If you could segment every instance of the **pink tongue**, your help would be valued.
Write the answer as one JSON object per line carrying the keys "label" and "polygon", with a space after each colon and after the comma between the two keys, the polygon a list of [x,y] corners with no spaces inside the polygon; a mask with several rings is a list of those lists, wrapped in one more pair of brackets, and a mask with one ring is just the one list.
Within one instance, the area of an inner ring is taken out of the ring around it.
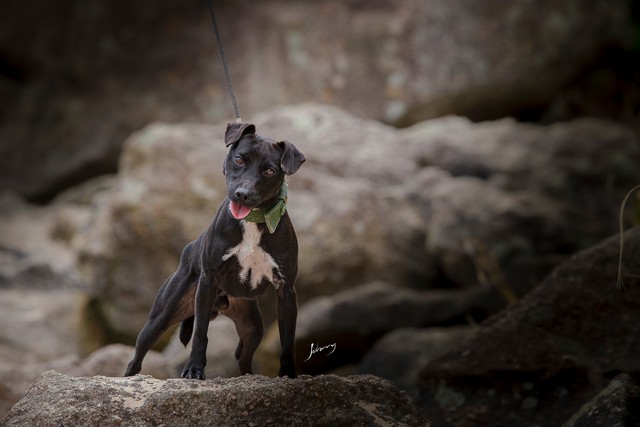
{"label": "pink tongue", "polygon": [[229,207],[230,211],[234,218],[238,219],[242,219],[246,217],[251,212],[251,208],[246,207],[238,203],[231,201],[229,205]]}

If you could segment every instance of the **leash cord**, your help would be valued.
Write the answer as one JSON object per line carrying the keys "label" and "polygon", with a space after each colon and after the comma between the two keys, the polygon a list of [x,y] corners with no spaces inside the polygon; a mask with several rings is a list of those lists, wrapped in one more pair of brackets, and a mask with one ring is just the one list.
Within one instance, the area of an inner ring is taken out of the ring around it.
{"label": "leash cord", "polygon": [[235,115],[235,119],[236,123],[242,123],[242,121],[237,103],[232,84],[231,76],[227,65],[221,40],[216,21],[213,7],[212,0],[210,0],[207,2],[211,18],[213,29],[215,35],[221,58],[225,74],[228,89],[232,102]]}

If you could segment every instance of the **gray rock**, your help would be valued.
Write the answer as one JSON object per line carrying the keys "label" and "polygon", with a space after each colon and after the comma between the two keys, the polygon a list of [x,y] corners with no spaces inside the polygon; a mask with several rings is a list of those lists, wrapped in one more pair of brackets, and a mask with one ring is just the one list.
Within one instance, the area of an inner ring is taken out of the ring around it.
{"label": "gray rock", "polygon": [[0,290],[0,322],[3,326],[0,330],[0,416],[6,412],[2,412],[2,406],[6,409],[21,397],[29,384],[33,381],[46,369],[52,369],[51,363],[62,358],[66,360],[70,357],[77,358],[77,354],[86,354],[100,344],[100,333],[93,330],[84,317],[88,296],[82,291],[75,289],[40,289],[34,290],[10,288]]}
{"label": "gray rock", "polygon": [[[495,282],[498,275],[520,296],[565,256],[614,231],[619,200],[640,178],[640,151],[633,133],[605,121],[585,120],[547,127],[519,124],[511,120],[477,124],[458,118],[434,120],[400,131],[375,122],[359,119],[337,108],[311,104],[285,108],[256,117],[258,132],[296,143],[309,160],[290,180],[289,210],[300,241],[298,289],[300,302],[374,280],[385,280],[417,288],[430,288],[436,282],[465,287],[479,281],[478,267],[494,271],[485,282]],[[226,151],[222,142],[224,127],[154,124],[132,135],[125,145],[118,180],[112,190],[98,199],[90,228],[79,237],[79,264],[96,293],[96,307],[118,338],[132,341],[144,322],[157,289],[175,268],[183,246],[206,229],[225,193],[221,165]],[[273,317],[272,302],[264,310],[268,323]],[[485,257],[491,261],[489,267],[478,266]]]}
{"label": "gray rock", "polygon": [[622,427],[640,425],[640,387],[637,382],[627,374],[620,374],[610,382],[610,384],[591,400],[580,409],[570,420],[563,424],[563,427],[582,427],[599,426]]}
{"label": "gray rock", "polygon": [[259,376],[250,376],[202,381],[184,380],[156,380],[144,375],[131,378],[110,378],[104,377],[72,378],[49,370],[30,388],[25,397],[14,406],[3,422],[5,427],[29,425],[48,426],[66,425],[137,426],[166,425],[218,425],[222,426],[253,425],[329,426],[339,422],[346,425],[430,426],[431,424],[406,395],[385,380],[367,375],[342,378],[336,376],[304,377],[296,379],[270,378]]}
{"label": "gray rock", "polygon": [[[143,325],[157,289],[174,270],[184,245],[198,236],[209,224],[226,193],[221,167],[226,150],[223,144],[224,126],[170,125],[155,124],[133,135],[126,143],[117,183],[111,191],[99,200],[89,229],[80,238],[79,266],[95,291],[98,309],[116,335],[131,340]],[[425,261],[419,249],[424,239],[424,224],[414,210],[391,192],[385,192],[378,197],[371,183],[361,177],[335,177],[327,173],[332,159],[313,158],[313,152],[329,152],[325,147],[313,147],[312,141],[291,139],[303,152],[312,151],[309,163],[290,179],[289,211],[295,224],[300,243],[299,287],[301,299],[345,288],[345,283],[376,277],[406,277],[409,281],[433,275],[433,264]],[[304,119],[319,115],[325,127],[330,119],[342,116],[345,132],[352,132],[352,122],[362,122],[331,107],[307,106],[285,111],[284,117]],[[390,133],[390,128],[370,122],[360,127],[361,135],[371,135],[370,141],[380,146],[379,151],[393,147],[380,143],[381,128]],[[391,214],[402,220],[388,221],[382,227],[379,217]],[[256,121],[258,132],[267,133],[260,125],[271,120],[268,115]],[[271,137],[284,139],[283,132],[273,131]],[[357,151],[366,157],[366,148]],[[333,139],[327,139],[327,144],[337,144]],[[386,141],[392,143],[392,131]],[[392,265],[400,270],[392,272]]]}
{"label": "gray rock", "polygon": [[95,343],[91,338],[85,335],[88,331],[83,323],[86,304],[88,297],[84,292],[72,289],[38,290],[5,289],[0,291],[0,321],[4,326],[0,332],[0,351],[8,357],[0,357],[0,361],[19,361],[23,363],[42,362],[66,355],[87,352]]}
{"label": "gray rock", "polygon": [[194,239],[204,230],[215,214],[218,202],[225,196],[225,186],[221,168],[225,150],[222,137],[225,129],[221,126],[214,128],[194,125],[172,126],[156,124],[134,134],[127,140],[117,181],[112,190],[97,200],[95,213],[87,231],[79,237],[79,268],[92,286],[96,297],[96,308],[108,323],[115,336],[133,338],[143,325],[158,288],[175,269],[184,244]]}
{"label": "gray rock", "polygon": [[[548,126],[517,123],[511,119],[477,123],[456,116],[422,122],[406,129],[397,130],[369,121],[355,118],[341,110],[320,106],[297,106],[284,108],[257,116],[263,132],[283,135],[286,139],[302,142],[308,160],[297,179],[310,193],[291,198],[291,211],[301,235],[317,231],[305,226],[313,220],[331,219],[336,238],[329,241],[315,237],[308,253],[336,254],[328,263],[321,263],[319,256],[301,257],[301,263],[312,263],[307,270],[318,277],[317,286],[332,291],[339,290],[326,275],[343,269],[330,268],[347,259],[372,275],[358,281],[384,279],[396,282],[398,270],[407,275],[400,281],[425,284],[435,275],[437,265],[455,283],[464,285],[477,276],[466,243],[493,256],[513,286],[519,287],[523,276],[530,276],[529,286],[543,278],[564,256],[594,244],[616,230],[614,221],[620,202],[628,190],[640,182],[640,151],[637,139],[630,130],[603,120],[584,119]],[[384,243],[378,251],[372,238],[361,248],[354,239],[341,239],[341,235],[358,236],[383,236]],[[350,181],[359,183],[353,190],[340,190],[340,184],[350,188]],[[531,254],[536,254],[537,265],[531,265]],[[356,226],[376,222],[378,227]],[[351,230],[343,224],[350,219]],[[362,259],[372,261],[367,264],[357,262]],[[316,199],[323,201],[314,208]]]}
{"label": "gray rock", "polygon": [[[45,360],[34,361],[28,354],[17,349],[12,353],[0,352],[0,419],[6,415],[11,407],[21,399],[30,385],[45,371],[54,370],[69,376],[80,377],[99,375],[118,377],[123,375],[127,365],[133,356],[134,348],[120,344],[112,344],[98,349],[83,359],[77,354],[71,353],[57,357],[52,354]],[[151,350],[146,357],[141,373],[160,379],[176,377],[175,373],[161,353]]]}
{"label": "gray rock", "polygon": [[418,397],[418,375],[428,362],[445,354],[472,336],[477,328],[466,326],[454,326],[443,328],[400,328],[386,334],[367,352],[358,366],[357,374],[371,374],[390,380],[400,389],[406,392],[414,398]]}
{"label": "gray rock", "polygon": [[[69,375],[86,377],[99,375],[101,376],[118,377],[123,376],[128,363],[133,358],[134,348],[132,347],[120,344],[112,344],[101,348],[92,353],[85,359],[79,363],[76,368],[61,371]],[[159,379],[165,379],[175,377],[175,373],[168,362],[161,353],[154,351],[150,351],[145,358],[144,365],[141,373]]]}
{"label": "gray rock", "polygon": [[[27,203],[13,193],[1,193],[0,198],[0,288],[11,288],[40,289],[70,287],[77,287],[80,281],[75,268],[75,253],[69,241],[76,230],[82,228],[88,220],[89,214],[88,208],[70,204],[56,204],[49,206],[36,206]],[[66,222],[67,234],[67,242],[55,233],[65,227],[59,227],[62,222]]]}
{"label": "gray rock", "polygon": [[[577,254],[563,264],[521,301],[484,322],[476,334],[457,348],[428,364],[420,374],[420,404],[435,422],[445,425],[472,426],[489,417],[495,426],[559,425],[567,420],[608,383],[610,372],[637,372],[640,368],[638,355],[637,326],[640,321],[640,314],[636,308],[640,302],[640,281],[637,277],[626,277],[626,292],[616,291],[619,245],[615,236],[590,249]],[[640,272],[640,227],[626,232],[623,265],[625,274]],[[439,402],[437,398],[444,390],[462,397],[456,405]]]}

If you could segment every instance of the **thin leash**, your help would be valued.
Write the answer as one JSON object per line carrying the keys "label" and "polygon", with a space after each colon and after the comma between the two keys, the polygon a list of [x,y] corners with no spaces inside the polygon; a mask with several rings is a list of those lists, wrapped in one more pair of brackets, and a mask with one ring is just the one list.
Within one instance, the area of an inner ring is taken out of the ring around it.
{"label": "thin leash", "polygon": [[216,21],[213,7],[212,0],[210,0],[207,2],[212,22],[213,30],[215,34],[224,70],[228,89],[232,102],[235,115],[235,123],[242,123],[242,121],[237,103],[232,84],[231,76],[227,65],[221,40]]}

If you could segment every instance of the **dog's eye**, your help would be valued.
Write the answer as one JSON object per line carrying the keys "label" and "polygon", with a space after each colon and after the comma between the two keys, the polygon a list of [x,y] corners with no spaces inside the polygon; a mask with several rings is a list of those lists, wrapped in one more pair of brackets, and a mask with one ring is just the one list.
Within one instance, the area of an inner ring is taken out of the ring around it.
{"label": "dog's eye", "polygon": [[273,168],[268,168],[262,173],[266,176],[269,177],[273,176],[276,172]]}
{"label": "dog's eye", "polygon": [[235,156],[234,158],[234,162],[236,165],[243,166],[245,162],[244,163],[244,159],[240,156]]}

